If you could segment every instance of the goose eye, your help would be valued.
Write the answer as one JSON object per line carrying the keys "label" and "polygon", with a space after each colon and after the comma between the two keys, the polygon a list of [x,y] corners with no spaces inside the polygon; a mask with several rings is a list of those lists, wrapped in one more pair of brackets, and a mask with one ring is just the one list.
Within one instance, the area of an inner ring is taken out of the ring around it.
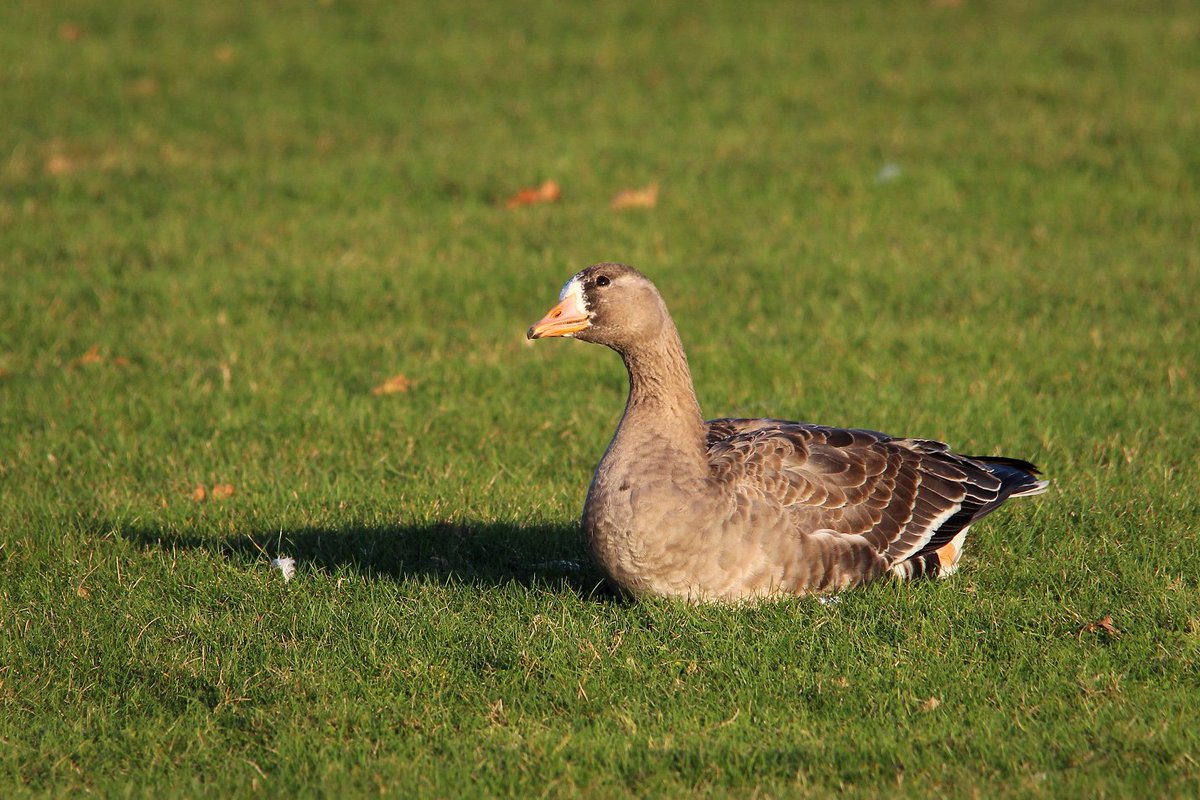
{"label": "goose eye", "polygon": [[610,283],[610,279],[606,276],[601,275],[596,280],[596,285],[599,287],[607,287]]}

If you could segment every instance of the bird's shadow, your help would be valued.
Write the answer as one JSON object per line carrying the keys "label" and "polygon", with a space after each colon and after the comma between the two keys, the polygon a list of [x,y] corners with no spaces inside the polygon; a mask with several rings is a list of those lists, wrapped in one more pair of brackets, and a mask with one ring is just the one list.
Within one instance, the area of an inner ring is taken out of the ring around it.
{"label": "bird's shadow", "polygon": [[291,557],[299,571],[353,572],[372,579],[400,581],[429,578],[442,582],[496,587],[514,584],[573,592],[583,598],[607,601],[621,598],[586,559],[578,527],[570,524],[527,525],[513,522],[466,521],[374,526],[354,523],[341,527],[305,527],[223,537],[147,526],[113,525],[122,537],[143,548],[176,551],[203,550],[246,565],[267,564],[276,557]]}

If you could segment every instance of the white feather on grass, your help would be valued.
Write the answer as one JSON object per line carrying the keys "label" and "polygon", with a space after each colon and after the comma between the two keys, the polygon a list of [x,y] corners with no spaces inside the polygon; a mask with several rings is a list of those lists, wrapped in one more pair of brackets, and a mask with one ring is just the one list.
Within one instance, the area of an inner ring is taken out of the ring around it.
{"label": "white feather on grass", "polygon": [[296,563],[294,559],[289,557],[272,558],[271,565],[280,570],[286,583],[292,579],[296,573]]}

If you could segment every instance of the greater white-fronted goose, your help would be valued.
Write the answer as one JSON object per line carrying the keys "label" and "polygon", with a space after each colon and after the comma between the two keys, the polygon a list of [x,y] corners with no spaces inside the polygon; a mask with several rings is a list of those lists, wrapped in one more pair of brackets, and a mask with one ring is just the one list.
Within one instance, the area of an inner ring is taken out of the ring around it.
{"label": "greater white-fronted goose", "polygon": [[659,291],[643,274],[625,264],[599,263],[580,271],[564,285],[557,305],[528,330],[528,338],[571,337],[608,346],[622,356],[629,375],[629,394],[623,417],[591,480],[581,520],[591,557],[615,585],[636,596],[663,595],[698,601],[747,601],[778,595],[837,591],[889,575],[902,580],[945,576],[955,572],[969,526],[1011,497],[1040,494],[1047,486],[1032,463],[1012,458],[962,456],[937,441],[893,437],[869,430],[845,429],[773,419],[702,419],[680,338]]}

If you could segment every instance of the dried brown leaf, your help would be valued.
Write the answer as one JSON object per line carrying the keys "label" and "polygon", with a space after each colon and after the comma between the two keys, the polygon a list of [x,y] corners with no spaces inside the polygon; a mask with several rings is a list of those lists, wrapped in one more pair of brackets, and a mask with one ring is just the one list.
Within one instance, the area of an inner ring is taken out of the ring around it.
{"label": "dried brown leaf", "polygon": [[231,64],[236,58],[236,52],[233,47],[227,44],[216,46],[213,53],[215,59],[222,64]]}
{"label": "dried brown leaf", "polygon": [[81,26],[70,21],[61,23],[58,29],[58,35],[63,41],[72,42],[76,42],[82,37],[84,32]]}
{"label": "dried brown leaf", "polygon": [[559,184],[553,180],[548,180],[535,188],[523,188],[513,195],[507,198],[505,202],[506,207],[510,209],[533,204],[557,202],[561,197],[561,190]]}
{"label": "dried brown leaf", "polygon": [[203,502],[207,499],[207,490],[203,484],[198,484],[191,493],[191,498],[193,501],[198,503]]}
{"label": "dried brown leaf", "polygon": [[47,158],[44,164],[44,169],[47,174],[53,176],[60,176],[74,172],[76,168],[74,162],[66,156],[61,154],[54,154]]}
{"label": "dried brown leaf", "polygon": [[67,367],[69,369],[74,369],[81,366],[99,364],[104,362],[105,358],[100,352],[100,348],[97,344],[87,350],[84,354],[70,361]]}
{"label": "dried brown leaf", "polygon": [[925,712],[930,712],[938,708],[941,704],[941,702],[938,698],[931,696],[921,704],[921,710]]}
{"label": "dried brown leaf", "polygon": [[224,500],[232,497],[235,493],[235,487],[231,484],[213,484],[211,491],[211,496],[213,500]]}
{"label": "dried brown leaf", "polygon": [[488,718],[493,725],[502,726],[506,726],[508,722],[504,704],[502,699],[498,699],[493,703],[489,704]]}
{"label": "dried brown leaf", "polygon": [[87,350],[84,354],[70,361],[67,366],[68,371],[83,366],[102,364],[108,364],[119,367],[126,367],[131,365],[131,361],[128,358],[120,356],[110,358],[103,355],[99,345],[94,345]]}
{"label": "dried brown leaf", "polygon": [[1102,631],[1109,637],[1116,638],[1121,635],[1121,631],[1115,627],[1111,614],[1105,616],[1093,622],[1088,622],[1079,629],[1076,635],[1080,637],[1085,633],[1094,633]]}
{"label": "dried brown leaf", "polygon": [[402,372],[388,379],[371,390],[374,395],[383,395],[401,393],[407,392],[411,387],[411,382]]}
{"label": "dried brown leaf", "polygon": [[127,84],[126,90],[131,96],[138,97],[151,97],[158,94],[160,87],[158,80],[151,76],[145,76],[134,80]]}
{"label": "dried brown leaf", "polygon": [[614,196],[611,202],[611,207],[616,210],[631,208],[651,208],[657,205],[659,194],[659,185],[656,181],[640,189],[626,189],[619,192]]}

